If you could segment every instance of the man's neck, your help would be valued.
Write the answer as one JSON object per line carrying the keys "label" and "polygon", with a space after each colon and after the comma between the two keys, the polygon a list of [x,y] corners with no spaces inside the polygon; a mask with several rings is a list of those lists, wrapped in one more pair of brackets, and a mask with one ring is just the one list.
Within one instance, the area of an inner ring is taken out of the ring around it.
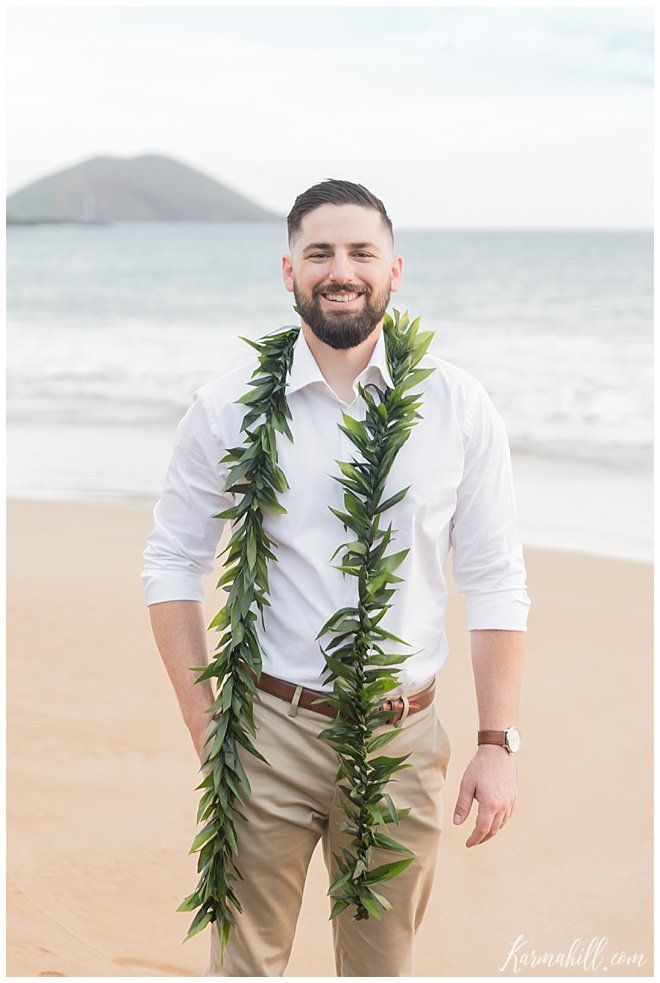
{"label": "man's neck", "polygon": [[310,349],[325,380],[340,398],[350,402],[353,398],[353,382],[368,364],[381,333],[383,325],[382,321],[360,345],[347,349],[335,349],[320,340],[303,320],[301,323],[301,328]]}

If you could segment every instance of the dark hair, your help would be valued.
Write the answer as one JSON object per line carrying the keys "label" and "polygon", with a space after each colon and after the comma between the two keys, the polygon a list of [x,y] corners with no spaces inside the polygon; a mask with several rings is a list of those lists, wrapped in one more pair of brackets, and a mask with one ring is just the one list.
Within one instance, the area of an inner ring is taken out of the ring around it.
{"label": "dark hair", "polygon": [[297,198],[287,218],[288,236],[289,247],[300,232],[303,216],[321,205],[329,203],[337,205],[346,204],[357,204],[367,208],[375,209],[380,213],[383,225],[388,230],[393,247],[394,237],[392,223],[381,200],[369,191],[365,186],[348,181],[335,179],[327,179],[303,191]]}

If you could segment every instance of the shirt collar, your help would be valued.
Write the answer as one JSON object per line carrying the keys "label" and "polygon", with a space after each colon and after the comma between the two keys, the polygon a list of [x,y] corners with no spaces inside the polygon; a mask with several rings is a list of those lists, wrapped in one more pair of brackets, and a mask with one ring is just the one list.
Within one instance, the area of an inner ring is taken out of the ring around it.
{"label": "shirt collar", "polygon": [[[292,363],[287,386],[287,395],[315,382],[322,382],[327,384],[312,352],[301,327],[297,340],[294,345]],[[366,377],[377,371],[383,383],[390,388],[394,388],[387,361],[384,332],[381,328],[377,342],[367,365],[357,377],[354,386],[359,382],[364,384]]]}

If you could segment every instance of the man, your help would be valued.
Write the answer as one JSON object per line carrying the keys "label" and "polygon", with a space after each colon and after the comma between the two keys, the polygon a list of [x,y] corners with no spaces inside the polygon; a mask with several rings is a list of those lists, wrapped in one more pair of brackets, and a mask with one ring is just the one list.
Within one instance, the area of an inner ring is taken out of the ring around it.
{"label": "man", "polygon": [[[221,964],[215,927],[207,975],[283,976],[289,959],[309,861],[320,838],[328,871],[347,836],[337,828],[344,817],[336,784],[337,754],[318,736],[331,722],[311,701],[330,691],[316,635],[332,613],[354,602],[355,582],[331,565],[332,554],[345,539],[345,530],[329,508],[344,505],[336,461],[352,459],[352,447],[338,426],[343,412],[363,420],[365,409],[357,384],[391,385],[382,327],[390,295],[402,287],[403,257],[393,255],[392,225],[381,201],[361,185],[329,179],[299,195],[288,217],[289,253],[281,259],[284,287],[294,295],[301,320],[286,390],[294,441],[278,438],[278,459],[290,486],[281,499],[287,512],[266,514],[263,527],[276,547],[277,562],[269,563],[269,605],[258,628],[264,667],[254,711],[257,747],[271,767],[247,752],[240,757],[253,790],[245,808],[248,821],[237,824],[239,880],[234,887],[242,907]],[[448,657],[444,622],[447,591],[442,569],[452,548],[455,585],[466,597],[480,729],[476,751],[463,774],[453,822],[464,823],[476,798],[478,810],[466,847],[484,843],[498,833],[512,814],[517,792],[517,718],[529,600],[521,545],[517,537],[509,449],[503,422],[482,385],[468,373],[435,356],[425,355],[419,366],[436,369],[420,384],[422,417],[394,461],[390,477],[393,490],[411,487],[390,512],[398,550],[409,548],[384,626],[411,645],[388,706],[400,730],[391,753],[411,755],[392,785],[396,806],[411,809],[396,835],[415,853],[415,862],[386,884],[392,908],[381,917],[356,920],[347,909],[332,921],[337,976],[412,975],[413,938],[425,914],[433,882],[442,821],[442,792],[452,747],[433,703],[435,678]],[[235,401],[247,391],[256,358],[198,389],[178,428],[163,493],[156,506],[142,574],[154,635],[198,754],[209,727],[207,709],[215,697],[208,682],[195,684],[191,668],[208,662],[201,576],[211,571],[224,520],[212,517],[234,505],[238,496],[224,491],[228,465],[219,463],[228,449],[244,443],[240,429],[246,406]]]}

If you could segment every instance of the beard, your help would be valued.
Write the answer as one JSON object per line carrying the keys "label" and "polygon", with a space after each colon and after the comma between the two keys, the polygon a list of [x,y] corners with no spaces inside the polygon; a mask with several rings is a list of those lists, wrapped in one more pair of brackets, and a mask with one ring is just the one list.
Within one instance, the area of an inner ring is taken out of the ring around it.
{"label": "beard", "polygon": [[[301,317],[319,340],[335,349],[350,349],[362,343],[373,331],[383,318],[389,302],[391,293],[390,287],[386,287],[375,295],[366,289],[358,291],[344,285],[325,286],[315,291],[311,297],[300,292],[294,277],[293,291],[297,307]],[[351,293],[360,292],[363,297],[358,310],[343,311],[339,308],[331,310],[322,308],[321,296],[323,292]]]}

